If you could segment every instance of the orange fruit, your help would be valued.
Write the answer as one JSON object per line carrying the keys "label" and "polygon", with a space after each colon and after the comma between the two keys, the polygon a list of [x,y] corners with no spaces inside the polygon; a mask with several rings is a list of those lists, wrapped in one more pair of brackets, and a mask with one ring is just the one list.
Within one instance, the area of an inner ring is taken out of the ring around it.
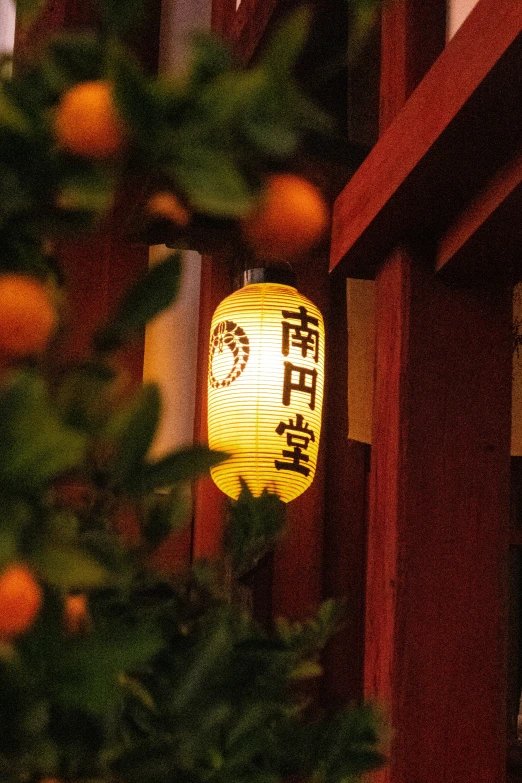
{"label": "orange fruit", "polygon": [[59,146],[75,155],[96,159],[102,159],[117,155],[125,147],[126,131],[124,123],[115,107],[111,83],[103,80],[78,83],[64,93],[55,111],[54,118],[54,131]]}
{"label": "orange fruit", "polygon": [[152,217],[158,219],[165,219],[179,226],[185,226],[189,223],[190,217],[189,211],[185,208],[177,197],[172,193],[168,191],[163,191],[155,194],[148,199],[146,206],[146,211]]}
{"label": "orange fruit", "polygon": [[285,259],[300,255],[312,248],[322,236],[328,224],[328,208],[321,193],[317,187],[300,176],[290,173],[272,174],[267,180],[259,204],[241,223],[243,236],[259,258],[270,260]]}
{"label": "orange fruit", "polygon": [[57,315],[49,293],[44,283],[34,278],[19,274],[0,274],[0,359],[19,359],[40,353],[45,349],[57,323]]}
{"label": "orange fruit", "polygon": [[30,569],[23,564],[13,563],[5,568],[0,575],[0,637],[7,638],[21,633],[29,628],[38,613],[42,599],[41,590]]}
{"label": "orange fruit", "polygon": [[90,623],[90,618],[87,603],[87,598],[85,594],[72,594],[67,596],[65,600],[64,623],[66,632],[71,635],[77,635],[87,630]]}

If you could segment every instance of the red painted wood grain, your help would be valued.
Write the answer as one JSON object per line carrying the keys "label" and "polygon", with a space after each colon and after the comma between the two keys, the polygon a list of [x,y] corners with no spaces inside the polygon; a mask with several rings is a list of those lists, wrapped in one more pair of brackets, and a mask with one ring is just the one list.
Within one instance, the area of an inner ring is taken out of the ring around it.
{"label": "red painted wood grain", "polygon": [[[520,92],[522,85],[522,4],[506,0],[481,0],[390,124],[390,117],[384,119],[388,128],[338,198],[335,206],[331,253],[331,268],[339,264],[349,276],[372,277],[380,260],[407,235],[419,241],[435,240],[489,177],[515,153],[520,144]],[[391,76],[390,87],[397,83],[398,96],[404,96],[404,79]],[[384,106],[400,105],[387,97]],[[401,5],[392,2],[390,12]],[[395,53],[392,62],[401,62]]]}
{"label": "red painted wood grain", "polygon": [[243,62],[248,62],[252,57],[262,37],[277,6],[282,4],[276,0],[242,0],[236,9],[236,0],[213,0],[212,7],[212,25],[214,30],[222,35],[225,40],[229,42],[238,58]]}
{"label": "red painted wood grain", "polygon": [[451,225],[438,243],[435,269],[446,281],[461,285],[468,281],[485,280],[498,264],[501,258],[510,258],[513,262],[514,277],[519,278],[521,273],[519,257],[519,250],[522,246],[522,222],[520,218],[522,211],[522,152],[518,154],[492,176],[485,188],[479,191]]}
{"label": "red painted wood grain", "polygon": [[380,114],[380,129],[381,135],[394,118],[445,47],[446,35],[446,3],[439,0],[401,0],[401,2],[386,3],[382,8],[381,28],[382,40],[386,42],[381,53]]}
{"label": "red painted wood grain", "polygon": [[375,777],[378,781],[437,783],[497,783],[504,778],[506,758],[506,654],[511,350],[511,285],[503,280],[487,289],[451,290],[402,250],[397,250],[381,269],[377,279],[377,357],[368,555],[366,662],[366,694],[386,703],[392,718],[393,733],[389,768]]}
{"label": "red painted wood grain", "polygon": [[[487,139],[469,106],[444,114],[464,85],[476,78],[498,40],[485,23],[503,15],[513,23],[513,5],[483,1],[407,101],[405,87],[413,58],[397,58],[396,46],[417,46],[408,31],[400,1],[395,7],[395,26],[383,27],[384,67],[399,69],[382,80],[386,95],[383,126],[393,119],[387,113],[399,112],[379,142],[371,166],[356,173],[359,203],[337,213],[346,222],[338,227],[340,235],[363,236],[368,243],[370,231],[357,233],[372,211],[385,237],[374,236],[373,255],[363,268],[367,274],[376,269],[376,361],[367,574],[365,693],[386,706],[392,727],[389,765],[372,777],[380,783],[498,783],[506,777],[507,616],[511,359],[511,301],[510,258],[489,278],[487,286],[457,290],[448,287],[433,274],[436,242],[450,212],[440,184],[451,175],[448,161],[461,154],[465,138],[467,152],[451,174],[463,177],[460,205],[476,193],[482,151]],[[456,54],[476,45],[466,38],[481,29],[491,49],[465,64]],[[338,266],[357,275],[356,252],[352,246],[350,260]],[[508,99],[504,118],[509,128],[515,120]],[[430,231],[419,232],[430,203]],[[476,83],[480,90],[489,77],[487,68]],[[508,137],[499,159],[511,151]],[[347,222],[351,213],[360,223],[354,228]],[[401,241],[415,248],[408,253]],[[349,194],[351,182],[340,199]]]}
{"label": "red painted wood grain", "polygon": [[333,597],[344,601],[346,606],[346,618],[342,628],[329,644],[323,657],[324,674],[323,683],[325,704],[330,708],[361,699],[363,694],[364,638],[367,520],[367,483],[370,446],[348,439],[348,346],[346,296],[346,282],[343,276],[333,273],[330,280],[329,305],[326,313],[327,337],[327,353],[324,425],[325,473],[325,493],[323,563],[323,589],[325,598]]}

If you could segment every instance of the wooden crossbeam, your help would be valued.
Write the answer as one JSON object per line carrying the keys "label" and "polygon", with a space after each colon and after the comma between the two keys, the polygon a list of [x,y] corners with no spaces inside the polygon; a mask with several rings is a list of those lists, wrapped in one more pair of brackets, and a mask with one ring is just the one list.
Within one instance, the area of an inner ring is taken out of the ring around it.
{"label": "wooden crossbeam", "polygon": [[[436,270],[448,281],[458,284],[487,275],[493,262],[506,257],[516,258],[515,249],[522,247],[522,152],[498,172],[494,176],[485,189],[479,192],[476,196],[450,227],[440,242],[436,256]],[[513,271],[519,279],[522,272],[522,264]]]}
{"label": "wooden crossbeam", "polygon": [[437,60],[340,195],[335,203],[330,268],[340,266],[347,276],[373,278],[377,266],[398,243],[419,239],[424,243],[432,236],[440,235],[491,177],[516,154],[521,141],[520,94],[522,83],[522,4],[511,0],[481,0]]}

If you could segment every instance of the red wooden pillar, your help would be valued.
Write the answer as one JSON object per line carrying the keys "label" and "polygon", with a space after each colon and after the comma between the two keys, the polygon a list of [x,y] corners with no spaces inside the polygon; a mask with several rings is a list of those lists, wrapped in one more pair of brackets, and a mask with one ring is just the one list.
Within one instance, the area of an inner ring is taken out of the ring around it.
{"label": "red wooden pillar", "polygon": [[[380,267],[376,277],[376,372],[368,550],[365,691],[387,707],[392,726],[390,764],[374,778],[386,783],[497,783],[505,777],[506,719],[505,667],[507,526],[509,511],[509,472],[511,345],[511,288],[508,269],[490,280],[488,287],[453,290],[434,277],[433,243],[423,244],[417,236],[413,250],[398,246]],[[420,78],[418,32],[430,22],[426,3],[399,2],[390,5],[384,26],[382,124],[385,129]]]}
{"label": "red wooden pillar", "polygon": [[348,348],[346,282],[345,277],[334,272],[331,277],[329,303],[327,314],[327,353],[325,409],[324,414],[325,490],[323,577],[323,589],[326,598],[334,598],[346,601],[346,618],[343,626],[330,642],[323,657],[324,675],[323,682],[325,703],[329,706],[342,705],[363,698],[364,634],[367,522],[367,481],[369,462],[369,445],[348,439]]}
{"label": "red wooden pillar", "polygon": [[505,658],[505,609],[507,524],[509,509],[509,468],[511,345],[511,287],[500,280],[495,290],[450,290],[419,264],[419,258],[398,249],[386,262],[377,275],[377,362],[368,557],[366,658],[366,693],[387,705],[394,730],[388,769],[376,777],[381,781],[437,783],[498,783],[505,768],[506,729]]}

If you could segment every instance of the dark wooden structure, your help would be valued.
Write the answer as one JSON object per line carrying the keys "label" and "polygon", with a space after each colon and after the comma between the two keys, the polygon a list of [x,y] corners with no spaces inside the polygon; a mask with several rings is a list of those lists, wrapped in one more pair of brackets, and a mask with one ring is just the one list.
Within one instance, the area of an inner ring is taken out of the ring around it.
{"label": "dark wooden structure", "polygon": [[[480,0],[455,37],[446,45],[446,3],[439,0],[395,0],[383,12],[382,33],[380,139],[336,200],[330,266],[333,283],[326,305],[330,318],[330,345],[337,358],[345,352],[345,304],[341,293],[345,277],[375,278],[377,303],[376,375],[371,473],[367,493],[363,448],[336,435],[345,423],[345,361],[332,361],[327,418],[324,490],[323,544],[309,551],[303,581],[324,557],[324,594],[344,588],[349,596],[366,594],[364,634],[360,634],[361,601],[353,601],[354,623],[329,656],[327,678],[331,698],[357,694],[362,680],[364,693],[386,705],[394,727],[389,766],[374,779],[391,783],[496,783],[516,774],[516,720],[519,685],[508,683],[508,599],[510,548],[520,543],[510,529],[510,422],[512,355],[511,297],[522,248],[520,179],[522,6],[509,0]],[[258,28],[271,3],[234,4],[223,0],[214,18],[240,51],[249,55],[264,32]],[[302,519],[321,511],[304,495],[300,512]],[[293,542],[289,557],[298,560],[299,544]],[[361,565],[366,555],[367,578]]]}
{"label": "dark wooden structure", "polygon": [[[326,655],[325,697],[329,703],[367,695],[385,704],[393,726],[389,766],[373,778],[380,783],[499,783],[520,780],[516,726],[521,671],[515,652],[509,655],[509,565],[522,545],[519,527],[510,531],[511,296],[522,255],[521,119],[522,71],[522,4],[516,0],[480,0],[455,37],[445,45],[445,0],[393,0],[382,18],[380,138],[335,202],[330,262],[320,253],[297,270],[299,289],[322,308],[328,324],[329,354],[325,431],[317,480],[309,491],[289,506],[290,531],[281,551],[248,577],[257,612],[265,618],[273,611],[300,617],[327,595],[348,596],[348,625]],[[345,277],[375,278],[377,306],[376,372],[371,473],[367,447],[347,440]],[[98,248],[64,250],[65,264],[82,289],[74,307],[85,316],[85,302],[97,301],[96,317],[105,314],[119,292],[146,264],[146,250],[108,239]],[[252,57],[272,21],[292,3],[281,0],[213,0],[213,24],[245,59]],[[206,438],[206,338],[213,308],[232,288],[232,267],[219,259],[203,259],[196,438]],[[218,548],[223,505],[221,494],[208,481],[196,489],[193,555],[213,554]],[[86,21],[84,3],[58,0],[42,19],[40,32]],[[145,50],[155,52],[157,23],[153,21]],[[74,350],[81,350],[85,336],[78,333]],[[522,483],[515,463],[515,491]],[[131,360],[138,376],[140,356]]]}
{"label": "dark wooden structure", "polygon": [[375,778],[383,781],[488,782],[506,780],[506,725],[511,367],[512,358],[511,307],[513,275],[520,253],[520,218],[512,220],[514,204],[521,205],[517,172],[519,167],[522,6],[510,2],[481,0],[455,36],[440,52],[426,74],[426,39],[434,56],[433,3],[398,1],[385,11],[383,34],[381,138],[336,202],[331,265],[334,274],[375,277],[377,304],[376,378],[368,543],[365,668],[365,692],[388,704],[394,729],[390,766]]}

